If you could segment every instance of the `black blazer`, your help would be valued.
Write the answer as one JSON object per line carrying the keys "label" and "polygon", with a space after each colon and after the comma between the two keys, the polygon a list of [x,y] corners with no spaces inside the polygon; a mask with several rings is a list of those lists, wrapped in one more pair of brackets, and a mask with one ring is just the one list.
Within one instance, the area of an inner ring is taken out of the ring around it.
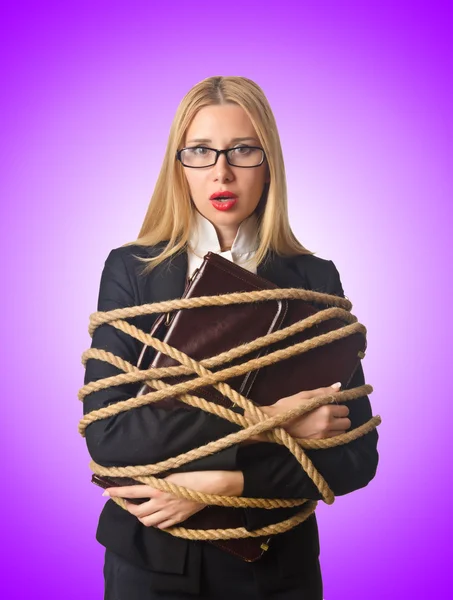
{"label": "black blazer", "polygon": [[[90,424],[86,430],[86,444],[93,460],[106,467],[154,463],[182,453],[239,430],[239,426],[202,411],[188,411],[183,408],[171,411],[145,406]],[[198,584],[201,544],[172,536],[155,528],[143,526],[138,519],[109,500],[101,513],[96,538],[105,547],[140,567],[153,571],[156,590],[195,590]],[[152,247],[133,245],[112,250],[106,260],[101,279],[97,310],[101,311],[162,301],[181,297],[185,286],[187,271],[187,252],[162,262],[147,276],[140,275],[144,265],[133,256],[154,257],[164,246],[160,244]],[[244,474],[244,496],[321,499],[319,492],[286,447],[265,442],[241,447],[235,446],[184,466],[180,470],[242,470]],[[378,434],[375,430],[349,444],[330,449],[306,451],[315,466],[325,478],[335,495],[343,495],[366,486],[375,475],[378,462],[377,444]],[[269,252],[269,260],[258,266],[258,274],[280,287],[297,287],[344,296],[339,274],[333,262],[311,255],[299,255],[285,258]],[[276,555],[274,576],[297,576],[302,560],[317,558],[320,552],[316,516],[312,516],[294,529],[272,539],[268,552]],[[99,327],[94,333],[91,347],[106,349],[136,365],[142,348],[141,343],[106,324]],[[136,395],[142,383],[114,387],[89,394],[84,401],[84,414]],[[244,509],[244,526],[250,530],[284,519],[298,510],[298,508],[272,510]],[[118,374],[119,370],[105,362],[90,358],[86,366],[84,384]],[[369,399],[365,396],[348,404],[353,429],[372,417]],[[148,332],[157,315],[148,315],[127,320]],[[348,386],[355,387],[364,384],[363,370],[360,364]],[[154,350],[150,349],[142,364],[148,366]]]}

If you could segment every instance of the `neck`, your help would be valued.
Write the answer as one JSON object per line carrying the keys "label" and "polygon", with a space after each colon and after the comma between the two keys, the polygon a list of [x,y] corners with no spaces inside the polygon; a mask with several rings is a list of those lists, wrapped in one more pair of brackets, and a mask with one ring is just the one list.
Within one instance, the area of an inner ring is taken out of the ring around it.
{"label": "neck", "polygon": [[221,249],[221,251],[230,250],[232,246],[238,231],[238,226],[225,230],[214,225],[215,229],[216,229],[217,235]]}

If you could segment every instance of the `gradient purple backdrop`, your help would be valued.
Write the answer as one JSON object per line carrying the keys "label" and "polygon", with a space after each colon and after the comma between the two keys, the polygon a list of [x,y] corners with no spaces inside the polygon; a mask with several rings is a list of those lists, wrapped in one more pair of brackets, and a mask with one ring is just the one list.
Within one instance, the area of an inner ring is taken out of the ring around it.
{"label": "gradient purple backdrop", "polygon": [[337,499],[333,506],[318,505],[325,600],[446,598],[451,589],[451,462],[446,441],[450,434],[451,286],[452,116],[452,2],[214,2],[54,2],[2,3],[1,185],[4,340],[2,356],[6,386],[3,396],[3,501],[2,598],[102,598],[103,548],[94,540],[97,518],[104,502],[99,489],[91,485],[85,441],[76,432],[82,409],[76,393],[83,383],[82,352],[91,344],[87,331],[89,315],[95,311],[101,270],[109,250],[136,238],[161,164],[169,128],[178,103],[191,86],[209,75],[249,76],[263,88],[274,110],[286,159],[291,223],[302,244],[336,263],[355,315],[368,327],[368,352],[363,364],[367,382],[373,384],[372,411],[381,415],[379,473],[367,488]]}

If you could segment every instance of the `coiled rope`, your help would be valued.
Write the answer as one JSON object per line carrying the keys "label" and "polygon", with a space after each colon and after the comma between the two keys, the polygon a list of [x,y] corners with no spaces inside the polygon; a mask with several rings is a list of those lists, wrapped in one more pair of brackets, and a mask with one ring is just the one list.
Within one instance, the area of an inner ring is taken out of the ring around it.
{"label": "coiled rope", "polygon": [[[345,433],[326,439],[293,438],[281,427],[285,422],[329,403],[347,402],[372,393],[373,387],[367,384],[328,395],[313,398],[297,407],[269,418],[252,401],[229,386],[226,380],[325,345],[359,332],[366,335],[366,329],[350,312],[352,305],[349,300],[333,295],[296,288],[275,289],[178,299],[93,313],[90,317],[89,331],[90,337],[98,327],[106,323],[178,361],[181,365],[143,370],[108,351],[92,348],[85,351],[82,356],[83,366],[90,359],[102,360],[118,368],[122,373],[89,383],[80,389],[78,396],[81,401],[89,394],[113,386],[147,381],[156,391],[128,399],[88,413],[79,421],[79,432],[83,437],[89,424],[176,395],[180,401],[241,426],[241,430],[174,457],[152,464],[121,467],[104,467],[91,460],[90,467],[95,474],[102,476],[131,477],[139,482],[180,497],[206,504],[229,507],[274,508],[304,506],[298,513],[286,520],[251,531],[241,528],[200,530],[174,526],[163,530],[177,537],[196,540],[233,539],[279,534],[293,528],[308,518],[316,510],[317,502],[304,499],[275,499],[236,497],[204,493],[171,483],[156,476],[161,473],[215,453],[246,440],[257,434],[264,433],[270,441],[287,447],[316,486],[326,504],[334,503],[334,495],[324,478],[316,469],[304,450],[329,448],[348,443],[370,432],[382,422],[380,416],[374,416],[365,423]],[[221,306],[281,299],[303,300],[331,306],[285,328],[268,334],[212,357],[198,361],[129,323],[123,319],[158,313],[168,313],[176,310],[210,306]],[[210,369],[334,318],[344,321],[345,325],[335,330],[213,373]],[[189,393],[210,384],[246,412],[248,417]],[[199,377],[172,386],[160,379],[194,373]],[[123,498],[112,498],[120,507],[127,509]]]}

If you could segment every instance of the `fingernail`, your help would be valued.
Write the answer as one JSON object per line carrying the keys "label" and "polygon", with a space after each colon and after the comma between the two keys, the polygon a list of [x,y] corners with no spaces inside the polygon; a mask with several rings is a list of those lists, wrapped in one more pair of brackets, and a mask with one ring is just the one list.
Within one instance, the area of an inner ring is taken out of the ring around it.
{"label": "fingernail", "polygon": [[105,490],[102,495],[102,496],[106,497],[110,497],[110,495],[108,491],[106,490]]}
{"label": "fingernail", "polygon": [[336,382],[338,383],[334,383],[334,384],[330,386],[333,388],[339,389],[341,386],[342,385],[341,382]]}

